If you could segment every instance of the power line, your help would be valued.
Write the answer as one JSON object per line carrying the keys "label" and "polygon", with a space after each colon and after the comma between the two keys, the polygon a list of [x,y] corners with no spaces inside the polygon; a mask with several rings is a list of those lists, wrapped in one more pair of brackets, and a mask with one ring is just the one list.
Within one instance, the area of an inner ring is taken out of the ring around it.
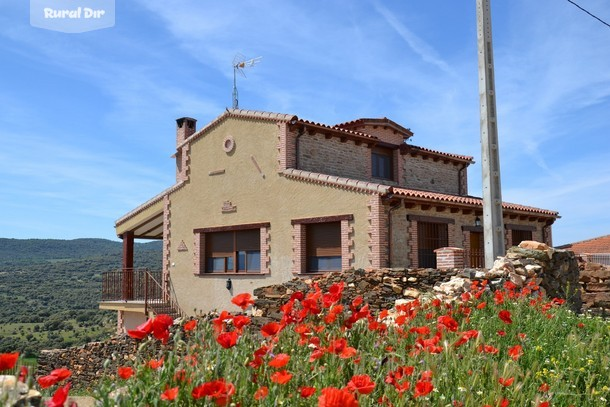
{"label": "power line", "polygon": [[571,0],[567,0],[567,1],[586,13],[588,14],[610,28],[610,24],[609,24],[600,18],[596,16]]}

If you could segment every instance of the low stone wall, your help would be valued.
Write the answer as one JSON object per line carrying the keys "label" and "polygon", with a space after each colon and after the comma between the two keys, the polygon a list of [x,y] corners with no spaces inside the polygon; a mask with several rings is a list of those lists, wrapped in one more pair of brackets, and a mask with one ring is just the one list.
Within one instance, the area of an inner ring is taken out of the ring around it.
{"label": "low stone wall", "polygon": [[333,283],[345,282],[343,293],[344,302],[349,302],[359,295],[363,297],[364,302],[369,304],[371,310],[389,309],[393,307],[396,300],[406,298],[418,298],[422,292],[430,292],[436,284],[448,281],[462,271],[460,270],[410,269],[390,269],[368,270],[358,269],[341,272],[333,272],[311,278],[294,278],[286,283],[254,289],[254,294],[257,298],[254,305],[259,315],[271,318],[282,318],[278,308],[287,301],[294,292],[301,292],[305,293],[311,291],[311,283],[316,282],[322,291],[326,291]]}
{"label": "low stone wall", "polygon": [[[135,360],[135,355],[137,351],[137,343],[126,335],[121,335],[102,342],[92,342],[82,346],[65,349],[45,350],[41,351],[38,361],[37,377],[49,374],[53,369],[65,367],[73,371],[70,380],[75,388],[87,388],[102,377],[104,373],[114,374],[118,366],[126,363],[130,360]],[[105,370],[104,365],[106,360],[110,360]]]}
{"label": "low stone wall", "polygon": [[600,264],[587,262],[581,262],[579,266],[580,270],[580,281],[582,288],[583,309],[595,314],[601,315],[606,317],[610,316],[610,266],[605,266]]}

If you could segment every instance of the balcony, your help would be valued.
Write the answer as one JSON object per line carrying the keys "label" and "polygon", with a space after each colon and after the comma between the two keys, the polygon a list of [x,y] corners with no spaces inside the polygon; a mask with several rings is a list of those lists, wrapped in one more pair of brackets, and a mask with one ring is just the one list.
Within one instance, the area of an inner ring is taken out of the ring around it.
{"label": "balcony", "polygon": [[171,280],[163,281],[163,275],[161,271],[152,271],[147,269],[125,268],[125,269],[106,272],[102,273],[102,294],[99,309],[144,313],[144,315],[159,314],[164,313],[176,318],[184,315],[176,301]]}

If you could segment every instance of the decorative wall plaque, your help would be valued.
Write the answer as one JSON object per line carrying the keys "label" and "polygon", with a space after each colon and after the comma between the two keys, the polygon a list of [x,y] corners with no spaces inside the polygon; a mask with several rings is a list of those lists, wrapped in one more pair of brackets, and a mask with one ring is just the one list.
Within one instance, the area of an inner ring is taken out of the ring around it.
{"label": "decorative wall plaque", "polygon": [[179,245],[177,249],[180,252],[184,252],[188,251],[188,249],[184,241],[182,240]]}
{"label": "decorative wall plaque", "polygon": [[236,212],[237,208],[235,205],[233,205],[231,201],[224,201],[222,206],[221,211],[223,213],[227,213]]}
{"label": "decorative wall plaque", "polygon": [[223,150],[227,153],[229,153],[233,151],[235,147],[235,142],[234,138],[230,135],[229,135],[225,137],[223,141]]}

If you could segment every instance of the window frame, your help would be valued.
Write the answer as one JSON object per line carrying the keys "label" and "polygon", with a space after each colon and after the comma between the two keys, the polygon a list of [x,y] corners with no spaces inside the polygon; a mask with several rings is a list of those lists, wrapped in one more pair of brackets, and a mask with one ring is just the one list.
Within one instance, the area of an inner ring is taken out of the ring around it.
{"label": "window frame", "polygon": [[[353,243],[352,238],[348,236],[353,232],[353,228],[349,224],[354,218],[352,214],[327,216],[311,218],[294,219],[290,222],[293,226],[293,274],[298,275],[313,275],[344,270],[350,268],[350,263],[353,257],[352,249]],[[317,256],[318,258],[327,257],[340,257],[341,268],[334,270],[311,270],[310,267],[307,232],[307,228],[314,224],[331,223],[338,223],[339,229],[340,246],[338,247],[340,256]]]}
{"label": "window frame", "polygon": [[[194,229],[196,242],[195,275],[202,276],[243,275],[251,275],[269,274],[267,262],[268,254],[267,234],[271,223],[257,223],[255,224],[248,224]],[[231,237],[230,250],[220,251],[214,253],[210,243],[210,238],[216,234],[228,233]],[[224,257],[224,266],[223,270],[214,270],[211,266],[214,259],[220,259]],[[258,257],[258,269],[248,269],[249,255],[253,255]],[[252,235],[249,239],[243,235],[250,231],[257,231],[257,236],[255,241]],[[244,254],[243,263],[247,267],[240,269],[241,258],[242,253]],[[214,254],[220,254],[215,257]],[[256,241],[256,245],[252,243]]]}
{"label": "window frame", "polygon": [[[376,146],[371,149],[371,174],[372,178],[375,178],[390,181],[395,181],[396,178],[394,164],[395,160],[394,153],[394,149],[390,147],[382,146]],[[383,164],[383,169],[381,173],[378,170],[380,169],[379,162],[380,159],[386,160],[387,158],[387,163]],[[390,174],[384,174],[387,170]]]}

